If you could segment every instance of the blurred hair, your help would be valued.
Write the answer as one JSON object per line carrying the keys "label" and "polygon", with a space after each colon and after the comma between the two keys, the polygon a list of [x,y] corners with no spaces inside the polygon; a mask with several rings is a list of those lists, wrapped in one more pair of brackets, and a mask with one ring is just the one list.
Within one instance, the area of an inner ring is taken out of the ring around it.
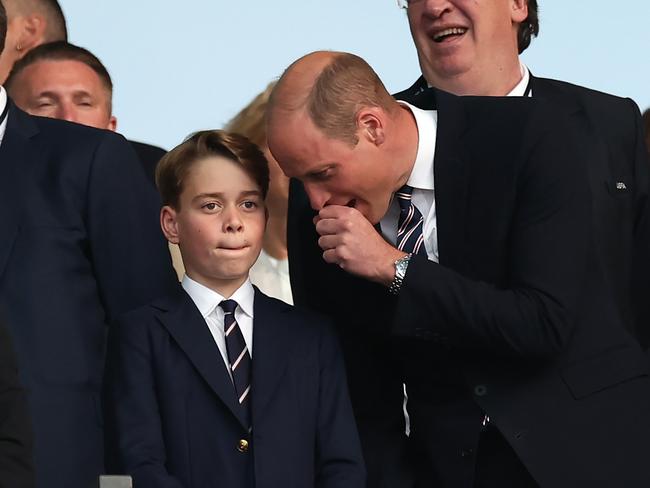
{"label": "blurred hair", "polygon": [[35,13],[39,13],[44,16],[47,22],[45,33],[45,42],[50,42],[64,40],[68,40],[67,27],[65,17],[61,7],[57,0],[3,0],[6,4],[11,3],[11,7],[10,12],[15,12],[22,15],[30,15]]}
{"label": "blurred hair", "polygon": [[270,95],[277,81],[273,81],[245,107],[226,124],[225,130],[243,135],[262,149],[267,143],[265,116],[269,100]]}

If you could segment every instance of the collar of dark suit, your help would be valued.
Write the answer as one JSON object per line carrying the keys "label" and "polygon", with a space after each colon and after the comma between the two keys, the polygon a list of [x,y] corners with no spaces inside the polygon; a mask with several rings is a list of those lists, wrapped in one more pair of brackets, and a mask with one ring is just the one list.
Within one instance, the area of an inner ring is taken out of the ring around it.
{"label": "collar of dark suit", "polygon": [[32,116],[19,109],[11,99],[7,97],[8,105],[7,127],[3,141],[3,146],[9,137],[27,140],[33,137],[39,133],[38,127],[34,121]]}
{"label": "collar of dark suit", "polygon": [[[157,310],[156,317],[184,352],[207,383],[244,427],[246,423],[235,397],[234,388],[206,323],[190,297],[179,284],[178,289],[172,294],[154,301],[151,305]],[[253,339],[255,350],[253,357],[253,386],[252,395],[253,423],[262,415],[266,406],[285,371],[292,343],[288,333],[288,322],[291,318],[289,312],[291,307],[268,297],[255,288]]]}
{"label": "collar of dark suit", "polygon": [[583,108],[576,97],[567,91],[565,86],[561,83],[557,81],[536,77],[530,72],[530,85],[532,92],[533,98],[551,101],[556,106],[570,115],[583,110]]}

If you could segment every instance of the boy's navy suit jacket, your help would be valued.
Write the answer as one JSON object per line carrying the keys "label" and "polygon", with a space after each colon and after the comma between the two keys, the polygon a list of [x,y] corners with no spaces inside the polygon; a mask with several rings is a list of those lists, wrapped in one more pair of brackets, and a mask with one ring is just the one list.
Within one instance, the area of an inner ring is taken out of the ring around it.
{"label": "boy's navy suit jacket", "polygon": [[[359,441],[348,395],[343,362],[334,333],[319,319],[255,290],[251,397],[253,430],[249,435],[224,362],[204,319],[187,293],[180,286],[176,293],[130,313],[117,322],[110,335],[105,380],[105,404],[107,465],[113,472],[130,474],[139,488],[156,488],[220,486],[231,488],[257,488],[362,487],[366,481]],[[248,442],[248,450],[242,449],[242,441]]]}

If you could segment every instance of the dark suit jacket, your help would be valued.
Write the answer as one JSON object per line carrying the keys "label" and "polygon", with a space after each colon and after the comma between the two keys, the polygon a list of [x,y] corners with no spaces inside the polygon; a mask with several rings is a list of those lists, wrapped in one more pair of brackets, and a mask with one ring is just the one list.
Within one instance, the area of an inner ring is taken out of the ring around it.
{"label": "dark suit jacket", "polygon": [[155,186],[155,171],[157,164],[166,153],[166,151],[159,147],[131,140],[129,142],[135,151],[149,181]]}
{"label": "dark suit jacket", "polygon": [[[419,106],[438,109],[435,162],[435,191],[440,264],[413,257],[397,302],[391,301],[385,290],[348,276],[323,263],[311,237],[301,262],[289,261],[295,270],[325,279],[303,293],[340,289],[362,299],[367,317],[339,324],[343,335],[354,335],[365,329],[391,334],[393,344],[401,347],[403,371],[409,397],[411,456],[421,486],[472,487],[475,454],[484,414],[489,416],[542,487],[608,486],[644,486],[650,482],[650,470],[646,469],[650,428],[647,412],[650,405],[650,383],[647,363],[634,339],[624,330],[601,271],[593,244],[588,185],[584,175],[583,136],[572,129],[570,121],[533,100],[466,97],[461,98],[429,90],[409,100]],[[297,290],[306,283],[294,283]]]}
{"label": "dark suit jacket", "polygon": [[0,488],[31,488],[35,487],[32,453],[33,444],[31,422],[28,410],[26,397],[18,379],[16,360],[9,335],[4,323],[0,321]]}
{"label": "dark suit jacket", "polygon": [[[363,487],[365,479],[360,447],[349,401],[342,358],[334,335],[320,319],[255,291],[251,396],[253,431],[249,433],[220,353],[203,318],[187,293],[179,287],[178,292],[123,317],[111,331],[105,379],[106,393],[105,406],[107,431],[115,435],[107,438],[107,453],[113,456],[112,470],[133,475],[135,487],[148,488],[224,486],[230,488],[256,488]],[[248,452],[241,452],[238,448],[241,439],[249,442]]]}
{"label": "dark suit jacket", "polygon": [[165,242],[158,225],[158,199],[139,167],[133,150],[120,135],[57,120],[29,116],[11,104],[6,135],[0,146],[0,220],[3,232],[0,242],[0,293],[17,354],[22,381],[28,392],[35,434],[35,463],[38,482],[47,487],[86,488],[103,471],[103,446],[99,398],[107,324],[119,314],[143,304],[174,287],[176,281]]}
{"label": "dark suit jacket", "polygon": [[[591,188],[597,249],[610,291],[614,296],[624,324],[639,340],[644,348],[650,347],[650,249],[650,164],[644,142],[642,121],[637,105],[630,99],[624,99],[560,81],[531,76],[532,97],[551,103],[568,116],[573,130],[582,134],[584,142],[581,150],[587,163],[587,174]],[[427,84],[421,77],[411,88],[396,95],[398,99],[411,100]]]}

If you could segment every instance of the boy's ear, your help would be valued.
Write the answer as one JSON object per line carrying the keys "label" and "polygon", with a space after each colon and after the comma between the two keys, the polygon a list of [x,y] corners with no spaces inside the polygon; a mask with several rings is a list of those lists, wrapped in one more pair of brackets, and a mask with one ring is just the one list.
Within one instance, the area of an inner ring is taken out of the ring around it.
{"label": "boy's ear", "polygon": [[170,243],[175,244],[179,244],[178,230],[178,226],[176,216],[176,210],[167,205],[162,207],[160,214],[160,222],[161,228],[165,237]]}

